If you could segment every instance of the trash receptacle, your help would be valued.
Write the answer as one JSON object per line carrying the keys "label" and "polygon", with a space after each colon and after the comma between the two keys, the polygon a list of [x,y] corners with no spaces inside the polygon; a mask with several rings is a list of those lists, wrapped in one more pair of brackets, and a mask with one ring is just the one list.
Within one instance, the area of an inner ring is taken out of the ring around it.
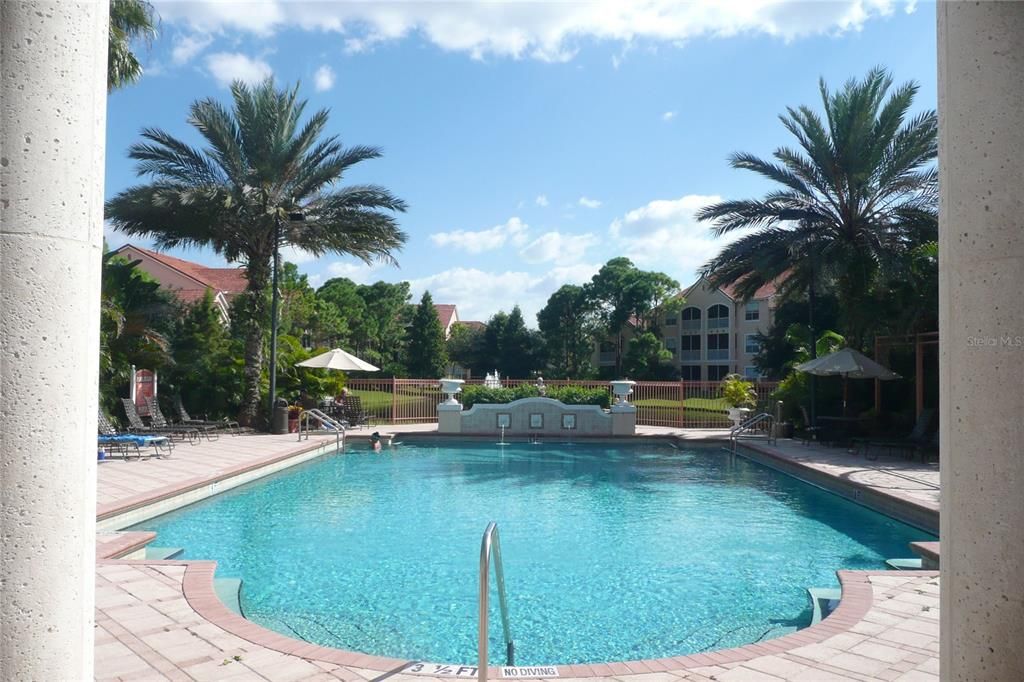
{"label": "trash receptacle", "polygon": [[278,399],[275,404],[272,417],[271,430],[271,434],[283,434],[288,433],[288,429],[289,410],[287,401],[283,399]]}

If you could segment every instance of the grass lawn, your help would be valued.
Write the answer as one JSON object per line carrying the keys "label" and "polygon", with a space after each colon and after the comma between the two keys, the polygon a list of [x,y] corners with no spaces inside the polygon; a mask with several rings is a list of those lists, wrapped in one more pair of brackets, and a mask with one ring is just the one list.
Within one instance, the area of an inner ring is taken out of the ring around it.
{"label": "grass lawn", "polygon": [[[359,389],[351,390],[352,394],[360,398],[363,408],[368,412],[375,414],[382,414],[390,411],[393,403],[392,393],[389,391],[380,391]],[[424,400],[426,396],[411,396],[398,394],[397,399],[397,405],[402,406],[419,402]]]}
{"label": "grass lawn", "polygon": [[[683,400],[683,405],[686,410],[695,410],[724,412],[729,409],[728,403],[722,398],[687,398]],[[642,399],[633,401],[638,407],[657,408],[669,408],[678,410],[680,406],[679,400],[659,399]]]}

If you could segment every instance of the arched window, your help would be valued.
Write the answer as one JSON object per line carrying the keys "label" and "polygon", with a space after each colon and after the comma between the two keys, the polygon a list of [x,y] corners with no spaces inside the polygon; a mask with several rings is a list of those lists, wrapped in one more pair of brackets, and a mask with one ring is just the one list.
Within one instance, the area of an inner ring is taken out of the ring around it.
{"label": "arched window", "polygon": [[701,329],[701,324],[702,312],[700,308],[691,306],[683,309],[681,316],[682,323],[681,324],[683,330],[693,331]]}
{"label": "arched window", "polygon": [[729,323],[729,312],[727,306],[720,304],[716,304],[708,307],[708,330],[717,329],[723,329],[728,327]]}

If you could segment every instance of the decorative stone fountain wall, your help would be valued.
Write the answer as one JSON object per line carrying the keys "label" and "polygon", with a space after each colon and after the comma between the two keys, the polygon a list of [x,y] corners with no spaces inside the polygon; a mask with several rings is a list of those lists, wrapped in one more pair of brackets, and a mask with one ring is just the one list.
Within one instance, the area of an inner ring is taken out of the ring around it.
{"label": "decorative stone fountain wall", "polygon": [[635,435],[636,407],[626,401],[633,382],[611,382],[617,399],[609,411],[595,405],[569,405],[553,399],[544,397],[523,398],[509,403],[488,404],[480,403],[465,411],[454,397],[461,389],[462,381],[443,379],[441,383],[443,391],[449,398],[438,405],[438,432],[444,434],[483,435],[506,435],[517,436],[532,435],[569,438],[576,437],[602,437]]}

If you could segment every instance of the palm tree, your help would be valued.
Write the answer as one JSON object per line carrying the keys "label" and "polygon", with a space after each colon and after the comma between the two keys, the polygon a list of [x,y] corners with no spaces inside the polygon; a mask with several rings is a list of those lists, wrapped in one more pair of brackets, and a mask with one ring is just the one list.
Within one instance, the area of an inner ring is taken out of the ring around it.
{"label": "palm tree", "polygon": [[271,78],[253,87],[235,81],[231,88],[234,107],[230,110],[212,98],[193,102],[188,120],[206,141],[207,149],[197,149],[159,129],[143,129],[144,140],[129,147],[129,157],[136,160],[138,175],[151,177],[151,182],[125,189],[106,204],[107,217],[124,233],[154,238],[157,247],[204,246],[245,267],[248,282],[240,321],[245,327],[245,389],[240,419],[253,424],[259,408],[268,291],[272,261],[279,247],[290,244],[319,257],[329,252],[353,255],[367,262],[378,259],[394,263],[394,253],[405,243],[406,235],[398,226],[392,212],[405,211],[406,204],[382,186],[368,185],[336,186],[348,169],[359,162],[381,156],[379,148],[363,146],[344,147],[336,135],[322,137],[328,118],[328,110],[319,110],[299,125],[307,101],[297,99],[298,87],[277,91]]}
{"label": "palm tree", "polygon": [[832,285],[843,310],[847,335],[855,345],[860,345],[871,314],[866,302],[879,271],[895,271],[906,264],[905,257],[914,247],[937,238],[937,121],[935,111],[926,111],[906,120],[918,87],[913,81],[896,88],[886,100],[893,79],[883,68],[872,69],[862,81],[850,80],[837,93],[830,93],[823,79],[819,84],[826,122],[807,106],[789,108],[780,121],[799,143],[799,149],[780,147],[774,151],[774,163],[743,152],[729,158],[733,168],[750,170],[782,186],[759,199],[725,201],[700,210],[697,219],[712,222],[716,237],[745,227],[755,230],[726,246],[701,269],[714,285],[735,285],[740,297],[749,297],[766,282],[781,281],[784,295],[808,290],[812,297],[816,282]]}
{"label": "palm tree", "polygon": [[139,81],[143,71],[142,66],[131,49],[131,43],[135,40],[142,39],[148,42],[156,36],[156,16],[153,6],[145,0],[110,0],[109,11],[108,58],[108,91]]}

